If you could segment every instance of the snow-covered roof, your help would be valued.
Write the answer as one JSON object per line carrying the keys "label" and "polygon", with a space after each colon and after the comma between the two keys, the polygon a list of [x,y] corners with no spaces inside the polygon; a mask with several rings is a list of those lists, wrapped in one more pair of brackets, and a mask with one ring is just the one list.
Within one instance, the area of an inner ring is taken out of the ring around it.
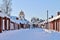
{"label": "snow-covered roof", "polygon": [[11,19],[10,18],[11,21],[19,24],[21,23],[22,24],[26,24],[30,22],[26,20],[17,20],[13,19],[15,20]]}
{"label": "snow-covered roof", "polygon": [[16,22],[24,24],[27,24],[29,22],[26,20],[16,20]]}
{"label": "snow-covered roof", "polygon": [[16,18],[19,18],[15,16],[10,16],[10,18],[16,20]]}
{"label": "snow-covered roof", "polygon": [[0,12],[0,16],[3,17],[11,18],[8,16],[4,13]]}
{"label": "snow-covered roof", "polygon": [[8,16],[4,13],[0,12],[0,16],[2,17],[6,17],[10,18],[11,21],[16,23],[21,24],[19,23],[25,24],[29,23],[29,21],[25,19],[23,20],[16,20],[17,17],[15,16],[9,16],[11,17]]}
{"label": "snow-covered roof", "polygon": [[[57,16],[56,16],[50,19],[48,19],[48,23],[49,22],[56,20],[60,18],[60,15],[59,15]],[[40,24],[43,24],[47,22],[47,21],[46,19],[45,21]]]}
{"label": "snow-covered roof", "polygon": [[17,20],[18,23],[26,24],[27,22],[28,21],[22,20]]}
{"label": "snow-covered roof", "polygon": [[60,18],[60,15],[56,16],[48,20],[50,22],[54,20],[56,20]]}

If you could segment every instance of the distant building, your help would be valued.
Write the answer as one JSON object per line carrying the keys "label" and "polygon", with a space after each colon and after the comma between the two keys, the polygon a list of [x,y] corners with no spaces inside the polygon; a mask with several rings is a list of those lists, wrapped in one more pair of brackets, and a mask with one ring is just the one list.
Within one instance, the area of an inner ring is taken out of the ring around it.
{"label": "distant building", "polygon": [[40,18],[33,17],[31,20],[32,23],[34,23],[41,20],[38,19]]}
{"label": "distant building", "polygon": [[38,27],[39,22],[40,22],[39,18],[33,17],[31,20],[32,26],[34,27]]}

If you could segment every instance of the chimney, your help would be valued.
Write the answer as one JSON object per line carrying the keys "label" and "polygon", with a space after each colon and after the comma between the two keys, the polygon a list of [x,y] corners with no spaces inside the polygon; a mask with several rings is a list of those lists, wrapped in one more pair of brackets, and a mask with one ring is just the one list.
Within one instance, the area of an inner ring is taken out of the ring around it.
{"label": "chimney", "polygon": [[50,17],[53,18],[53,15]]}
{"label": "chimney", "polygon": [[18,16],[16,19],[17,20],[19,20]]}
{"label": "chimney", "polygon": [[1,9],[0,12],[2,12]]}
{"label": "chimney", "polygon": [[50,18],[49,16],[49,19],[53,18],[53,14]]}
{"label": "chimney", "polygon": [[60,12],[57,12],[57,15],[60,15]]}

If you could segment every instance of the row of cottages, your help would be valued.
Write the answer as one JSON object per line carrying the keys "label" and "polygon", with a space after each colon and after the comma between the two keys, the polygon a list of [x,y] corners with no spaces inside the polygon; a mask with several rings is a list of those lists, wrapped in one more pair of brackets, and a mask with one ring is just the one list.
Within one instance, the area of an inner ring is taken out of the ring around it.
{"label": "row of cottages", "polygon": [[[14,22],[12,22],[11,23],[11,27],[12,25],[11,29],[12,29],[16,29],[17,27],[18,26],[19,26],[18,29],[23,28],[29,28],[30,26],[29,22],[26,20],[11,20],[14,21]],[[15,25],[15,28],[13,27],[14,25],[14,23],[15,21],[17,24],[19,25]]]}
{"label": "row of cottages", "polygon": [[[14,25],[13,28],[14,26],[14,30],[16,25],[20,25],[19,24],[11,20],[9,16],[7,16],[4,12],[3,14],[1,10],[0,12],[0,34],[2,31],[11,30],[12,29],[11,26],[12,28],[11,23],[15,24]],[[16,26],[18,27],[20,26]]]}
{"label": "row of cottages", "polygon": [[14,30],[22,28],[28,28],[29,26],[28,22],[25,20],[24,22],[20,20],[19,21],[17,17],[16,20],[12,19],[4,13],[3,14],[1,10],[0,12],[0,34],[2,31],[9,30]]}
{"label": "row of cottages", "polygon": [[40,27],[43,28],[51,30],[60,31],[60,12],[57,12],[57,16],[53,17],[53,16],[49,19],[48,20],[48,24],[47,21],[45,21],[41,23],[40,22]]}

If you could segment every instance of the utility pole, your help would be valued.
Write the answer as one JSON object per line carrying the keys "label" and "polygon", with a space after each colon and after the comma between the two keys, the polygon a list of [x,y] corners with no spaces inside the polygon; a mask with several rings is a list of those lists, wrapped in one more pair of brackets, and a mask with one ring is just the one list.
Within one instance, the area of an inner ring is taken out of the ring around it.
{"label": "utility pole", "polygon": [[48,9],[47,12],[47,29],[49,28],[48,25],[49,27],[48,22]]}
{"label": "utility pole", "polygon": [[2,8],[4,13],[8,15],[9,17],[11,13],[11,1],[13,0],[3,0],[3,8]]}

